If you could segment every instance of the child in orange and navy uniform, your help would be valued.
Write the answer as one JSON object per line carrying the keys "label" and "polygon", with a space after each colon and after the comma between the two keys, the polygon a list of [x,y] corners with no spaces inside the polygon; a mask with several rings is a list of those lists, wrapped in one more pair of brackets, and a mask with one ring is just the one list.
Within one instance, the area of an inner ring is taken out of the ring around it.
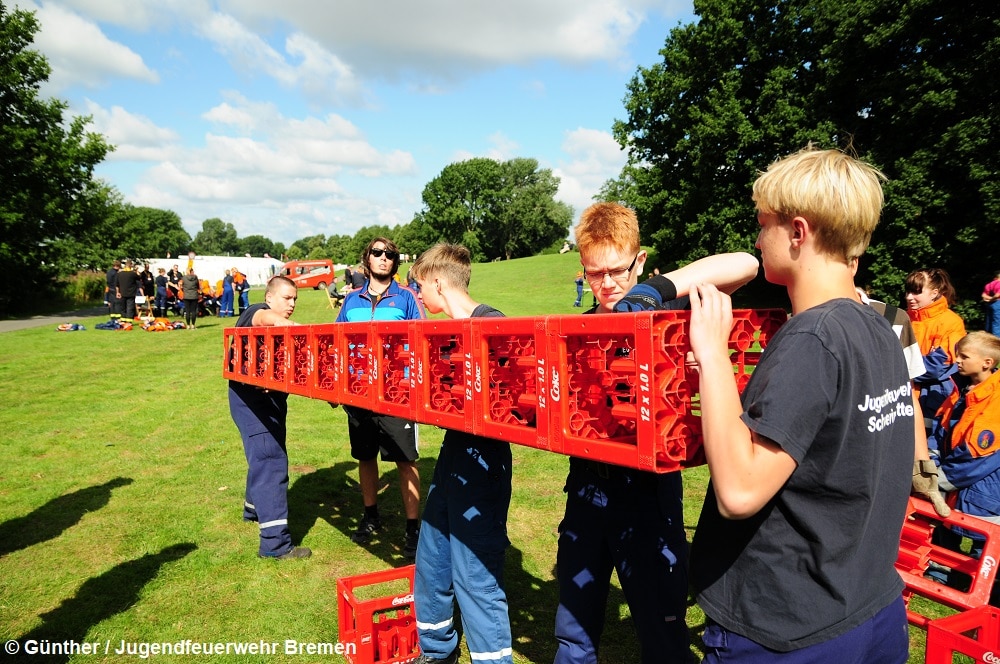
{"label": "child in orange and navy uniform", "polygon": [[[974,331],[959,340],[955,347],[958,380],[965,385],[951,394],[938,411],[935,424],[928,442],[931,454],[940,464],[939,487],[947,491],[957,491],[956,510],[1000,524],[1000,453],[1000,441],[996,438],[1000,430],[1000,374],[996,371],[1000,363],[1000,338],[983,331]],[[951,532],[938,532],[942,545],[956,549],[962,535],[972,538],[971,556],[979,558],[985,542],[978,533],[958,529]],[[1000,594],[995,586],[990,603],[999,606]],[[929,576],[944,581],[948,579],[932,572]]]}

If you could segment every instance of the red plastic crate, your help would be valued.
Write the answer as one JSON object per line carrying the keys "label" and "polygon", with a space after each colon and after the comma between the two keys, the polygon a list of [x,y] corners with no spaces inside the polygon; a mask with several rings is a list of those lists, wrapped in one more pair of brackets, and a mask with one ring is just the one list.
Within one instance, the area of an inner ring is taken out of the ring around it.
{"label": "red plastic crate", "polygon": [[474,411],[469,407],[472,371],[472,348],[471,319],[456,320],[431,320],[421,322],[414,333],[415,347],[415,419],[420,422],[460,431],[472,431]]}
{"label": "red plastic crate", "polygon": [[416,345],[416,321],[372,322],[370,332],[372,341],[371,346],[370,366],[374,403],[369,409],[384,414],[411,420],[416,420],[416,400],[412,398],[415,361],[414,352]]}
{"label": "red plastic crate", "polygon": [[[353,664],[400,664],[411,661],[420,655],[413,603],[414,565],[337,579],[339,640],[341,644],[354,644],[354,648],[346,648],[345,658]],[[408,580],[408,591],[365,600],[360,599],[355,592],[362,588],[385,584],[401,580]]]}
{"label": "red plastic crate", "polygon": [[[926,629],[932,619],[916,612],[910,605],[912,595],[919,595],[951,608],[964,611],[981,607],[987,604],[997,571],[997,562],[1000,558],[1000,526],[955,510],[946,519],[938,516],[929,502],[922,499],[911,497],[900,537],[900,549],[895,566],[905,584],[904,595],[909,623]],[[979,559],[932,544],[931,539],[934,528],[942,523],[982,534],[986,540],[982,555]],[[971,581],[967,591],[949,587],[923,576],[931,561],[969,576]]]}
{"label": "red plastic crate", "polygon": [[990,606],[982,606],[943,618],[932,620],[928,623],[925,656],[925,664],[954,664],[953,654],[959,653],[972,658],[977,662],[994,663],[1000,662],[1000,609]]}
{"label": "red plastic crate", "polygon": [[498,318],[480,318],[472,328],[474,354],[473,361],[473,392],[476,396],[474,426],[477,434],[514,443],[549,450],[548,419],[548,376],[544,366],[539,364],[545,349],[546,327],[544,318]]}

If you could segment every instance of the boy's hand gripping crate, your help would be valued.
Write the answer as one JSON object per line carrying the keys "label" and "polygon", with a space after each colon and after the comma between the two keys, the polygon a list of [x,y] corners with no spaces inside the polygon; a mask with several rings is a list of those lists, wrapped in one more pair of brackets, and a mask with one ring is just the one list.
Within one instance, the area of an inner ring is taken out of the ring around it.
{"label": "boy's hand gripping crate", "polygon": [[[352,664],[402,664],[414,660],[420,653],[413,603],[414,565],[337,579],[339,642],[346,646],[345,658]],[[365,600],[358,597],[358,591],[364,588],[371,592],[373,587],[384,585],[394,587],[402,581],[409,582],[406,591]]]}

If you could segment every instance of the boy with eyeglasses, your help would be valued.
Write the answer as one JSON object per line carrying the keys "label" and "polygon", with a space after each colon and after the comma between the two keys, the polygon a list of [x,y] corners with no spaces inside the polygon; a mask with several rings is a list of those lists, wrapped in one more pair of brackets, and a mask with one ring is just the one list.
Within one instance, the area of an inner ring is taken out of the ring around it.
{"label": "boy with eyeglasses", "polygon": [[[343,407],[347,414],[352,457],[359,461],[359,477],[365,513],[351,539],[358,544],[368,544],[382,528],[377,502],[378,477],[378,454],[385,461],[395,462],[399,473],[401,494],[406,518],[406,527],[402,550],[405,558],[415,558],[419,532],[420,481],[416,461],[418,457],[416,424],[411,421],[347,405]],[[414,292],[393,280],[400,264],[400,255],[395,244],[389,238],[377,237],[370,241],[362,255],[362,265],[368,278],[360,288],[347,294],[335,322],[352,322],[405,320],[425,318]]]}
{"label": "boy with eyeglasses", "polygon": [[[693,662],[685,618],[688,597],[687,546],[683,522],[681,473],[658,474],[572,457],[564,491],[568,494],[565,514],[559,528],[556,574],[560,593],[555,630],[558,641],[555,664],[594,664],[604,623],[612,566],[616,569],[635,624],[643,662]],[[748,253],[735,253],[706,257],[665,275],[656,276],[636,287],[648,255],[641,249],[638,221],[634,211],[619,204],[603,202],[592,205],[584,211],[574,232],[585,274],[597,302],[587,313],[612,313],[621,304],[624,310],[653,308],[678,309],[687,306],[687,294],[695,283],[709,282],[730,293],[755,277],[758,261]]]}

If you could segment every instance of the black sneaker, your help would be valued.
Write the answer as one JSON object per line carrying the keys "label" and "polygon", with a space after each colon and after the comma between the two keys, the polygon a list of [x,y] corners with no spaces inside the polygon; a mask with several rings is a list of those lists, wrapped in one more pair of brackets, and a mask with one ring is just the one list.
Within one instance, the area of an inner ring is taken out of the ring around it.
{"label": "black sneaker", "polygon": [[299,547],[293,546],[290,550],[283,554],[278,556],[273,556],[259,555],[263,558],[269,558],[277,560],[284,560],[308,558],[311,557],[311,549],[304,547]]}
{"label": "black sneaker", "polygon": [[374,535],[382,529],[382,525],[380,519],[376,518],[370,518],[366,516],[363,517],[356,530],[351,536],[352,541],[359,544],[366,544],[370,542]]}
{"label": "black sneaker", "polygon": [[430,658],[428,655],[422,654],[415,660],[413,660],[412,664],[457,664],[459,651],[457,647],[452,653],[445,658],[441,659]]}
{"label": "black sneaker", "polygon": [[419,538],[419,531],[412,532],[407,532],[404,539],[403,554],[407,559],[415,559],[417,553],[417,549]]}
{"label": "black sneaker", "polygon": [[426,655],[422,655],[411,662],[411,664],[456,664],[458,661],[458,648],[454,648],[448,656],[443,659],[435,659]]}

